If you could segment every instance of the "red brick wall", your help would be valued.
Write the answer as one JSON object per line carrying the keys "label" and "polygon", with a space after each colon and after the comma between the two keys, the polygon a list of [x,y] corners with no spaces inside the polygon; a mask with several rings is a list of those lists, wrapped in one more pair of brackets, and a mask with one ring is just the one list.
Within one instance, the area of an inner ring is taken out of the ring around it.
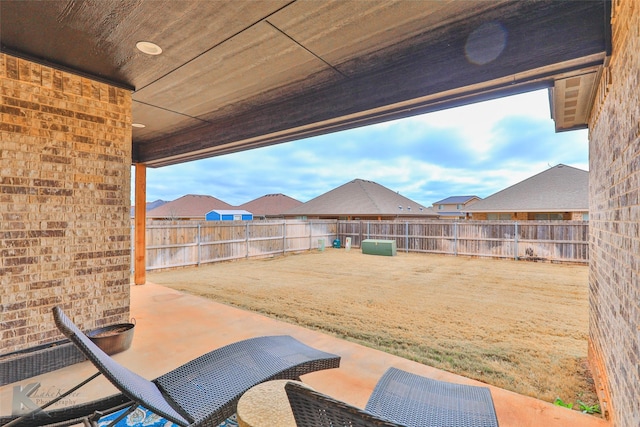
{"label": "red brick wall", "polygon": [[125,320],[129,318],[130,230],[131,94],[126,91],[0,53],[0,321],[0,354],[31,347],[61,338],[52,320],[51,307],[61,304],[81,326],[86,329]]}
{"label": "red brick wall", "polygon": [[640,278],[640,1],[617,0],[612,2],[612,35],[613,51],[608,69],[604,72],[590,120],[590,270],[589,278],[590,298],[590,362],[596,377],[599,393],[616,427],[636,427],[640,425]]}

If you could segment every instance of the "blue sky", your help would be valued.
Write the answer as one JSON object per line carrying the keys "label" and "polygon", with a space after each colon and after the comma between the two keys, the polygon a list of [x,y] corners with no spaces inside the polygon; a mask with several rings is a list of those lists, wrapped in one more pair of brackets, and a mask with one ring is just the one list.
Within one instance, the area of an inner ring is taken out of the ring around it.
{"label": "blue sky", "polygon": [[484,198],[561,162],[588,171],[588,135],[586,130],[556,133],[550,116],[547,90],[543,90],[418,116],[243,152],[154,169],[147,169],[147,201],[173,200],[186,194],[211,195],[233,205],[239,205],[267,194],[282,193],[304,202],[356,178],[374,181],[428,207],[438,200],[457,195],[475,195]]}

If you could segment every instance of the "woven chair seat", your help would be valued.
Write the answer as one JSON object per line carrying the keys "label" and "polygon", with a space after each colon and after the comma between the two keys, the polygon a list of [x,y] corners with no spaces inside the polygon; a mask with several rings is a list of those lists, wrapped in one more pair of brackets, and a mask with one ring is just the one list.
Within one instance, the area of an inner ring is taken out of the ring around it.
{"label": "woven chair seat", "polygon": [[416,427],[435,426],[458,427],[499,427],[491,394],[489,388],[443,382],[420,376],[391,367],[378,382],[364,410],[352,406],[290,382],[285,387],[297,425],[301,427],[348,427],[399,426]]}
{"label": "woven chair seat", "polygon": [[409,426],[489,427],[497,427],[498,423],[492,398],[489,388],[444,382],[420,376],[395,368],[389,368],[377,384],[364,410],[380,415],[397,423]]}

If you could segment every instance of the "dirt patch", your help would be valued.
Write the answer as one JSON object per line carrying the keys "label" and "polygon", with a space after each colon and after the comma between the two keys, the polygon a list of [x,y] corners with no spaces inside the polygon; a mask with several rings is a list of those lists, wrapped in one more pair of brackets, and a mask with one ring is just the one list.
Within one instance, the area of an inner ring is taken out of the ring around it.
{"label": "dirt patch", "polygon": [[420,254],[400,253],[394,257],[364,255],[358,250],[328,249],[323,252],[313,252],[266,259],[219,263],[201,267],[151,273],[147,276],[149,281],[318,330],[429,365],[547,401],[553,401],[558,397],[567,402],[582,401],[590,405],[598,402],[586,365],[588,328],[588,268],[584,266]]}

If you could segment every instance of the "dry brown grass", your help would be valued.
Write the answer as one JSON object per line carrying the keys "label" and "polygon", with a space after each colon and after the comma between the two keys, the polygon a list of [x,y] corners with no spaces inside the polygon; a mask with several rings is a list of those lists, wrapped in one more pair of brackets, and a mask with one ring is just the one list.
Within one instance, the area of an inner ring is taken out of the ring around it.
{"label": "dry brown grass", "polygon": [[593,405],[597,400],[586,366],[588,323],[587,266],[400,253],[394,257],[363,255],[357,248],[351,251],[328,249],[324,252],[314,252],[275,258],[221,263],[195,268],[152,273],[147,276],[150,281],[328,333],[432,366],[453,372],[526,395],[552,402],[557,397],[573,402],[578,399]]}

